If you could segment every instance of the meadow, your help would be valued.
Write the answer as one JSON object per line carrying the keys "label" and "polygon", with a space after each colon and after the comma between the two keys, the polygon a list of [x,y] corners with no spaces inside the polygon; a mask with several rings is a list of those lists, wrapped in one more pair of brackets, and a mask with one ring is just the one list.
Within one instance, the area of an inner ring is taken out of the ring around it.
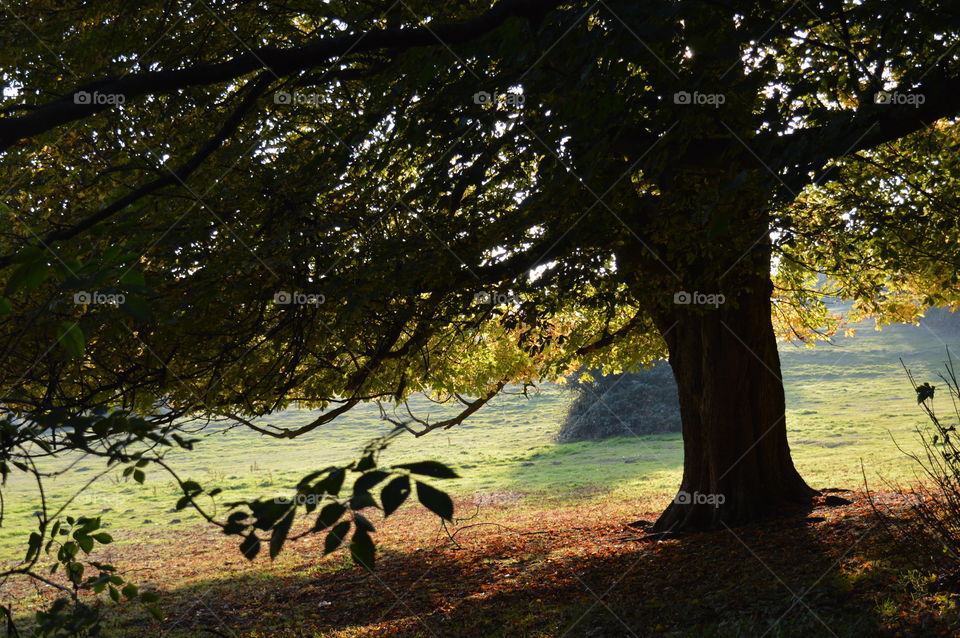
{"label": "meadow", "polygon": [[[894,444],[894,440],[906,450],[916,449],[916,427],[925,423],[900,362],[901,357],[920,381],[936,382],[949,345],[960,353],[960,338],[924,326],[896,325],[878,331],[866,323],[857,326],[856,335],[811,347],[782,343],[781,352],[787,399],[790,442],[799,471],[813,487],[862,488],[864,470],[871,484],[912,480],[915,467]],[[604,441],[557,444],[553,439],[573,394],[561,386],[546,384],[528,395],[502,395],[462,425],[417,438],[403,434],[381,457],[387,463],[433,458],[449,463],[462,478],[443,482],[450,494],[509,501],[520,507],[573,504],[587,497],[665,502],[674,494],[683,464],[680,434],[618,437]],[[308,471],[354,458],[367,441],[392,429],[369,404],[297,440],[276,440],[242,429],[204,431],[193,453],[173,452],[168,458],[181,476],[225,491],[224,500],[285,494]],[[96,481],[70,507],[75,515],[100,516],[128,542],[150,542],[157,528],[185,527],[201,523],[197,514],[172,508],[178,493],[168,476],[150,471],[143,486],[111,474]],[[0,557],[11,559],[21,552],[36,503],[35,488],[22,477],[12,477],[0,539]],[[81,483],[102,469],[97,460],[81,460],[69,473],[53,482],[46,496],[53,505],[70,497]],[[312,411],[284,410],[268,422],[294,427],[311,421]],[[414,413],[441,419],[448,411],[421,398],[412,400]]]}
{"label": "meadow", "polygon": [[[383,464],[432,458],[453,465],[462,478],[442,481],[458,507],[454,524],[445,528],[419,504],[409,503],[387,521],[373,515],[380,556],[375,574],[361,573],[344,551],[321,559],[322,538],[311,536],[289,545],[277,559],[243,560],[233,538],[224,537],[190,510],[176,511],[176,485],[159,471],[149,471],[143,486],[110,473],[96,481],[69,508],[74,515],[100,516],[116,541],[90,557],[115,563],[127,576],[159,595],[160,622],[130,602],[108,613],[105,635],[338,637],[373,636],[513,636],[620,635],[626,621],[632,635],[820,636],[825,622],[835,636],[872,635],[878,623],[925,618],[932,604],[941,619],[950,617],[950,602],[916,595],[927,578],[889,561],[890,552],[863,540],[876,526],[862,492],[865,474],[872,490],[915,480],[916,466],[903,452],[917,449],[916,427],[926,424],[899,359],[912,369],[918,381],[936,383],[949,347],[958,350],[960,338],[924,326],[896,325],[880,331],[861,324],[855,336],[812,348],[784,343],[781,350],[787,397],[787,422],[795,463],[811,487],[845,489],[854,503],[838,512],[814,509],[805,532],[774,521],[738,533],[643,545],[627,524],[638,519],[653,519],[675,493],[683,466],[681,434],[618,437],[601,442],[555,443],[554,438],[574,393],[551,383],[528,395],[502,395],[463,425],[417,438],[403,434],[380,457]],[[313,469],[355,458],[367,441],[392,429],[374,406],[368,406],[294,441],[268,439],[243,429],[202,431],[194,453],[172,452],[168,459],[181,476],[224,491],[223,500],[290,494],[295,481]],[[0,559],[12,564],[23,549],[37,500],[32,485],[17,476],[8,486],[0,544]],[[10,580],[0,588],[0,598],[20,616],[50,603],[50,588]],[[86,458],[47,489],[48,502],[56,506],[103,468]],[[312,412],[289,410],[273,416],[274,424],[293,426],[309,422]],[[415,414],[443,418],[445,410],[423,399],[413,401]],[[658,593],[638,606],[630,593],[656,580]],[[797,588],[804,589],[807,606],[795,605]],[[685,611],[692,599],[699,602],[697,614]],[[691,569],[690,551],[701,557]],[[901,587],[910,577],[920,584]]]}

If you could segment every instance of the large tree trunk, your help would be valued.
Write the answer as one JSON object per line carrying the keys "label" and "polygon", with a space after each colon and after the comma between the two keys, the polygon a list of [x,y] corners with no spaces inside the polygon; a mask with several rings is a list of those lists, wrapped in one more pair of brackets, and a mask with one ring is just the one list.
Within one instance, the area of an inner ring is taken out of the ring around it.
{"label": "large tree trunk", "polygon": [[750,521],[788,504],[809,502],[814,491],[808,487],[793,465],[787,440],[784,395],[779,357],[771,319],[771,285],[768,252],[765,259],[752,259],[753,271],[744,268],[731,275],[721,291],[726,297],[722,305],[677,304],[658,318],[659,327],[668,345],[670,362],[678,385],[684,440],[684,473],[678,494],[650,531],[657,532],[679,532],[709,529]]}

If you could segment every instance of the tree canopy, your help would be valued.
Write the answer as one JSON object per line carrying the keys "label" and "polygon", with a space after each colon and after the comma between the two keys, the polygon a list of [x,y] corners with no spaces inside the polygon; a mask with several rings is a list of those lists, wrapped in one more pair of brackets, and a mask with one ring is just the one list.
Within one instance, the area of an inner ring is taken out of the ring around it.
{"label": "tree canopy", "polygon": [[[818,11],[768,4],[709,9],[695,3],[574,4],[504,1],[491,9],[478,2],[431,8],[325,4],[310,10],[196,6],[179,13],[114,5],[59,11],[35,2],[8,16],[6,28],[16,45],[4,65],[10,95],[2,123],[5,141],[8,301],[9,373],[18,375],[66,321],[92,354],[82,359],[53,350],[8,392],[8,401],[39,405],[107,400],[145,407],[161,392],[182,406],[262,413],[299,398],[315,403],[404,395],[422,389],[482,392],[503,380],[565,373],[570,355],[617,350],[610,362],[657,354],[657,341],[636,336],[652,328],[645,309],[688,282],[672,280],[685,237],[723,236],[725,194],[757,190],[756,209],[771,205],[784,280],[801,289],[803,273],[829,270],[873,309],[909,283],[947,290],[925,296],[948,302],[950,284],[903,254],[924,252],[923,233],[891,236],[889,230],[930,222],[938,234],[954,230],[950,188],[936,173],[952,175],[952,130],[944,124],[867,155],[861,152],[952,114],[951,36],[939,5],[823,5]],[[74,289],[127,289],[128,303],[113,307],[57,302]],[[273,295],[283,291],[321,294],[323,304],[278,306]],[[676,175],[701,183],[696,195],[663,192]],[[680,94],[723,97],[718,105],[674,103]],[[886,104],[873,99],[886,89],[920,100]],[[641,260],[644,281],[625,283],[628,262]],[[743,246],[716,247],[733,257],[759,237],[747,236]],[[59,40],[55,56],[42,44]]]}
{"label": "tree canopy", "polygon": [[[775,2],[468,0],[457,2],[343,2],[59,3],[7,2],[0,65],[5,86],[0,123],[3,233],[0,237],[2,404],[10,419],[50,419],[29,436],[50,446],[59,440],[57,421],[106,405],[175,431],[180,417],[219,417],[280,437],[299,436],[370,400],[399,404],[416,391],[463,403],[461,415],[442,422],[403,420],[415,434],[457,424],[508,384],[558,379],[582,366],[618,371],[665,357],[682,368],[683,312],[709,313],[701,298],[742,308],[741,289],[771,298],[778,335],[807,340],[828,336],[842,324],[821,302],[824,292],[856,301],[856,313],[910,321],[926,306],[958,303],[957,115],[960,110],[958,9],[940,2]],[[274,427],[263,417],[290,405],[327,408],[318,420],[295,431]]]}
{"label": "tree canopy", "polygon": [[[108,402],[145,409],[161,394],[179,408],[256,416],[300,399],[312,405],[402,397],[423,389],[484,395],[506,380],[532,380],[566,373],[578,358],[616,367],[664,354],[649,309],[672,301],[673,291],[696,287],[692,261],[710,237],[726,238],[732,217],[725,208],[750,193],[759,218],[767,209],[779,261],[777,310],[791,330],[823,326],[824,315],[806,292],[813,274],[826,271],[867,310],[902,313],[900,293],[925,289],[924,301],[951,302],[951,266],[936,266],[953,249],[953,128],[924,126],[954,114],[953,33],[939,3],[826,4],[809,9],[779,2],[710,7],[697,3],[600,3],[500,2],[436,6],[329,3],[307,7],[209,4],[167,12],[163,3],[134,8],[119,3],[59,10],[38,2],[12,8],[4,27],[12,43],[3,66],[8,87],[4,119],[5,235],[7,404],[40,407]],[[738,232],[739,240],[709,247],[710,260],[732,265],[763,233]],[[74,292],[123,292],[126,304],[71,304]],[[281,292],[319,295],[314,304],[276,304]],[[895,99],[881,104],[874,98],[885,89]]]}

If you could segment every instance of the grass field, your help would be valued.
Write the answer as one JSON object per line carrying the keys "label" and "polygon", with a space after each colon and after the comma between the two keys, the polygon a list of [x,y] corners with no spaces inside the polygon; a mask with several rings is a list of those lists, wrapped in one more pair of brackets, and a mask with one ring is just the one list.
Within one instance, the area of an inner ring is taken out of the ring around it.
{"label": "grass field", "polygon": [[[505,394],[465,424],[418,439],[404,435],[384,453],[384,463],[433,458],[454,466],[463,477],[443,484],[455,497],[461,517],[477,507],[482,524],[528,529],[561,525],[585,526],[615,540],[625,521],[656,514],[675,493],[683,463],[680,434],[625,437],[600,442],[558,444],[552,441],[573,395],[550,383],[528,397]],[[936,382],[948,345],[956,349],[960,342],[921,326],[894,326],[879,332],[861,325],[856,336],[809,348],[784,344],[781,349],[787,396],[787,423],[794,458],[802,474],[813,487],[862,488],[861,462],[873,488],[881,478],[908,482],[915,469],[891,439],[908,449],[916,448],[914,428],[925,423],[900,362],[902,357],[920,381]],[[164,608],[174,610],[195,599],[195,591],[221,591],[227,597],[254,589],[343,573],[351,567],[345,556],[315,562],[309,539],[275,562],[247,564],[235,550],[235,542],[218,535],[189,510],[175,511],[176,490],[172,482],[156,471],[141,485],[106,475],[80,496],[70,511],[75,515],[102,516],[118,542],[100,557],[143,573],[149,584],[168,592]],[[224,487],[224,501],[286,493],[299,477],[316,468],[352,459],[368,440],[389,430],[372,405],[295,441],[269,440],[247,431],[205,432],[194,453],[172,453],[169,459],[182,477],[195,479],[208,488]],[[402,569],[436,530],[436,521],[416,505],[403,508],[398,519],[377,527],[383,551],[398,558],[393,570]],[[22,552],[37,497],[31,485],[17,476],[6,490],[6,517],[0,532],[0,559],[12,560]],[[81,461],[69,474],[55,481],[46,496],[57,505],[100,468],[95,462]],[[311,412],[291,410],[275,416],[272,423],[293,426],[311,421]],[[42,591],[12,593],[21,609],[41,600]],[[440,407],[420,400],[416,407],[436,418],[444,416]],[[125,611],[121,622],[145,623],[143,612]],[[191,636],[187,630],[163,635]]]}
{"label": "grass field", "polygon": [[[899,361],[901,356],[920,380],[935,380],[948,345],[960,345],[923,326],[891,326],[879,332],[861,325],[856,336],[809,348],[784,344],[781,348],[787,398],[787,421],[794,458],[802,474],[814,487],[861,486],[861,460],[872,483],[880,476],[896,480],[909,479],[913,468],[891,442],[891,436],[908,449],[915,443],[913,428],[924,422]],[[435,458],[455,466],[463,478],[444,483],[456,495],[511,494],[561,502],[582,498],[584,493],[630,498],[670,499],[678,484],[682,458],[680,434],[625,437],[594,443],[557,444],[552,441],[572,395],[560,387],[548,383],[530,397],[503,395],[463,425],[420,438],[405,435],[385,452],[385,462]],[[182,476],[197,480],[206,487],[224,487],[226,500],[282,493],[310,470],[353,458],[367,440],[390,429],[374,406],[366,406],[295,441],[273,440],[239,429],[223,433],[204,433],[194,453],[174,453],[169,458]],[[74,514],[99,515],[130,539],[159,526],[189,525],[199,521],[198,515],[171,509],[176,496],[173,482],[157,472],[143,486],[108,475],[97,482],[75,502]],[[37,496],[30,483],[17,476],[8,489],[6,519],[0,531],[0,556],[11,558],[21,551]],[[93,459],[56,481],[48,496],[52,503],[61,502],[101,467]],[[276,415],[271,422],[293,427],[310,421],[312,412],[292,410]],[[415,400],[421,414],[442,417],[442,407]]]}

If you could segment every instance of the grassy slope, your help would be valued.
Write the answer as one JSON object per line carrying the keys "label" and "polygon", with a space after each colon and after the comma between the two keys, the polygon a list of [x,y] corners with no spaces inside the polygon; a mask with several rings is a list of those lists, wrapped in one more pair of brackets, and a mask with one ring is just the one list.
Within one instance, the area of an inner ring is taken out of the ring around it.
{"label": "grassy slope", "polygon": [[[419,439],[404,437],[386,452],[385,462],[430,458],[442,459],[460,469],[463,478],[445,484],[455,494],[503,499],[506,494],[538,493],[539,499],[526,499],[535,508],[545,497],[559,505],[587,494],[659,502],[670,498],[677,486],[683,457],[679,434],[621,438],[598,443],[555,444],[551,441],[571,396],[552,384],[531,397],[505,396],[481,411],[467,424]],[[912,428],[923,422],[897,357],[903,357],[921,380],[932,380],[944,354],[944,341],[924,327],[898,326],[879,332],[863,326],[856,337],[811,349],[783,345],[782,354],[788,403],[787,421],[796,463],[813,487],[860,486],[860,458],[872,482],[879,474],[894,479],[909,478],[910,466],[890,442],[891,433],[903,444],[913,444]],[[207,487],[225,487],[226,499],[280,493],[309,470],[352,458],[368,439],[387,430],[372,405],[295,441],[277,441],[239,430],[206,436],[195,452],[171,457],[182,476],[198,480]],[[187,526],[200,520],[195,514],[173,511],[174,485],[156,472],[144,486],[103,478],[79,499],[74,514],[101,515],[126,539],[149,543],[157,526]],[[0,557],[10,558],[22,551],[23,540],[36,500],[31,485],[16,477],[7,494],[7,517],[0,531]],[[95,462],[81,463],[65,478],[57,481],[48,498],[57,504],[99,468]],[[310,412],[288,411],[275,417],[273,423],[292,426],[310,421]],[[419,408],[437,418],[444,411],[424,401]]]}

